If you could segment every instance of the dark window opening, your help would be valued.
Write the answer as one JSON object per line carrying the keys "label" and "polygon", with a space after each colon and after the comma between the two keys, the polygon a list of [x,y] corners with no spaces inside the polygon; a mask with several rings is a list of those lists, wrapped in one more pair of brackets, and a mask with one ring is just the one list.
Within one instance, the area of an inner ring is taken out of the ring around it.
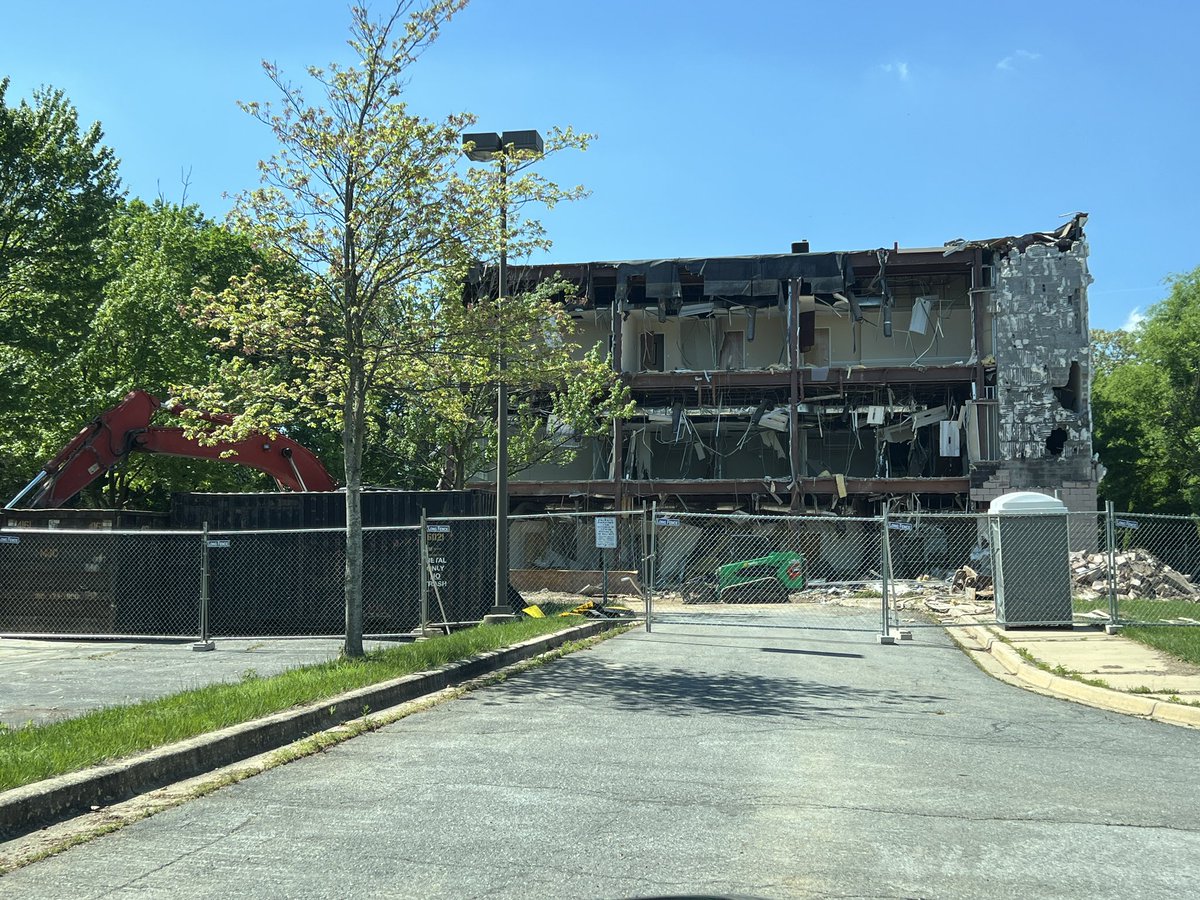
{"label": "dark window opening", "polygon": [[1077,361],[1072,361],[1066,384],[1061,386],[1055,386],[1053,390],[1056,397],[1063,408],[1076,413],[1080,412],[1080,404],[1082,392],[1082,374],[1081,369]]}
{"label": "dark window opening", "polygon": [[612,306],[615,300],[616,286],[615,277],[595,276],[592,281],[593,302],[596,308],[608,308]]}
{"label": "dark window opening", "polygon": [[704,287],[703,278],[697,276],[693,276],[681,273],[679,277],[680,282],[681,300],[682,303],[692,303],[701,302],[704,297]]}
{"label": "dark window opening", "polygon": [[638,305],[645,304],[646,300],[646,280],[644,275],[634,275],[629,277],[627,284],[627,293],[626,300],[631,305]]}
{"label": "dark window opening", "polygon": [[1050,434],[1046,441],[1046,448],[1050,457],[1057,457],[1062,455],[1068,435],[1066,430],[1061,427],[1056,427]]}
{"label": "dark window opening", "polygon": [[641,371],[656,371],[660,372],[664,370],[665,340],[664,333],[642,333],[641,338]]}

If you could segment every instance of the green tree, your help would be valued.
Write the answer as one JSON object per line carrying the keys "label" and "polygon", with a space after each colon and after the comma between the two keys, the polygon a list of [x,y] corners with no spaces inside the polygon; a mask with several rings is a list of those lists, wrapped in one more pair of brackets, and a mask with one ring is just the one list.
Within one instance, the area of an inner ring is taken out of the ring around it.
{"label": "green tree", "polygon": [[[204,217],[197,207],[136,200],[119,203],[96,249],[104,282],[76,338],[56,354],[24,352],[25,391],[20,407],[8,416],[0,440],[0,458],[13,461],[11,476],[3,484],[13,493],[88,420],[120,401],[132,389],[146,389],[165,398],[172,383],[209,380],[217,367],[210,344],[211,335],[190,319],[191,293],[200,285],[220,285],[264,262],[247,239]],[[134,454],[86,491],[81,501],[120,508],[131,504],[152,508],[165,506],[171,490],[234,490],[268,486],[265,476],[226,464]]]}
{"label": "green tree", "polygon": [[1164,404],[1167,394],[1163,373],[1137,356],[1138,337],[1129,333],[1095,331],[1093,335],[1093,355],[1095,366],[1092,390],[1093,444],[1106,470],[1099,493],[1122,511],[1182,512],[1186,510],[1178,474],[1170,465]]}
{"label": "green tree", "polygon": [[565,463],[574,457],[579,440],[610,433],[613,416],[631,416],[633,408],[628,389],[619,379],[606,352],[599,346],[586,350],[572,340],[573,323],[557,298],[566,286],[549,281],[532,290],[504,298],[502,307],[491,297],[475,306],[447,303],[441,313],[440,329],[445,335],[465,335],[469,340],[453,342],[453,349],[438,356],[439,364],[427,374],[425,393],[410,395],[392,417],[382,435],[383,446],[397,458],[410,461],[410,481],[431,487],[461,490],[472,478],[495,470],[498,356],[476,346],[477,320],[505,320],[496,330],[507,336],[505,383],[510,387],[509,470],[510,476],[539,463]]}
{"label": "green tree", "polygon": [[1093,332],[1093,352],[1096,363],[1093,391],[1094,444],[1107,470],[1100,493],[1121,509],[1200,514],[1200,268],[1169,280],[1169,296],[1149,309],[1145,319],[1133,333]]}
{"label": "green tree", "polygon": [[75,335],[86,320],[87,301],[99,291],[103,279],[98,248],[119,197],[118,162],[112,150],[102,144],[103,133],[98,122],[81,132],[76,111],[61,91],[45,88],[34,91],[32,104],[24,100],[14,107],[5,103],[9,79],[0,80],[0,343],[54,347],[63,328]]}
{"label": "green tree", "polygon": [[[428,3],[404,2],[378,21],[364,7],[353,7],[350,43],[357,63],[309,69],[308,75],[325,102],[316,106],[270,62],[263,65],[280,96],[278,105],[247,103],[245,109],[272,129],[280,150],[262,165],[263,186],[239,198],[235,221],[265,247],[293,262],[308,278],[285,288],[272,287],[259,272],[235,281],[226,290],[202,296],[201,323],[223,330],[230,355],[216,385],[194,385],[189,394],[198,406],[234,408],[241,414],[236,429],[268,428],[298,417],[314,426],[331,425],[341,434],[347,513],[345,593],[347,655],[361,655],[362,551],[361,484],[370,424],[383,421],[408,398],[430,394],[442,382],[440,366],[448,357],[485,359],[495,354],[496,330],[509,322],[482,314],[472,317],[467,333],[447,333],[443,314],[454,304],[437,289],[437,279],[500,246],[495,218],[502,188],[514,211],[535,200],[550,204],[582,195],[581,189],[561,189],[520,165],[534,162],[534,155],[514,155],[515,169],[502,186],[488,169],[461,174],[461,133],[474,119],[461,113],[434,123],[411,113],[403,99],[409,68],[466,0],[434,0]],[[506,230],[508,249],[515,254],[546,242],[538,223],[523,219]],[[587,142],[569,130],[552,132],[546,153]]]}
{"label": "green tree", "polygon": [[119,198],[118,163],[111,149],[102,144],[102,131],[98,122],[81,131],[76,111],[61,91],[45,88],[35,91],[31,101],[12,106],[6,102],[8,79],[0,80],[0,423],[0,485],[24,484],[41,446],[36,436],[45,430],[47,409],[38,401],[60,389],[63,363],[79,351],[104,281],[102,242]]}
{"label": "green tree", "polygon": [[[199,287],[229,284],[230,279],[266,263],[247,238],[205,217],[196,205],[182,206],[159,200],[150,205],[138,199],[122,205],[102,246],[109,275],[75,364],[80,408],[93,415],[113,405],[132,389],[143,388],[167,398],[170,384],[210,380],[218,367],[210,346],[211,333],[200,328],[191,316],[192,292]],[[269,486],[268,477],[228,464],[135,454],[104,479],[107,505],[123,508],[133,497],[139,505],[162,506],[172,490],[242,490]],[[283,272],[269,268],[266,278],[283,278]],[[168,415],[164,424],[179,424]]]}

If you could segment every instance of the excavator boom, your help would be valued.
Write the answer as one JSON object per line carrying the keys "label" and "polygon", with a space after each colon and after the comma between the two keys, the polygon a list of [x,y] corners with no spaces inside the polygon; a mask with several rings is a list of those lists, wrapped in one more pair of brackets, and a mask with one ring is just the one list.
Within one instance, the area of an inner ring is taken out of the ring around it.
{"label": "excavator boom", "polygon": [[[59,508],[133,451],[192,458],[220,460],[253,468],[271,475],[283,491],[333,491],[337,486],[320,461],[312,452],[286,437],[255,434],[237,442],[223,441],[207,445],[185,435],[183,429],[150,425],[155,413],[161,409],[179,416],[184,409],[176,404],[164,404],[146,391],[132,391],[118,405],[103,413],[79,432],[5,508],[14,508],[26,495],[31,495],[30,505],[35,508]],[[226,414],[205,414],[201,417],[217,424],[230,424],[234,419]]]}

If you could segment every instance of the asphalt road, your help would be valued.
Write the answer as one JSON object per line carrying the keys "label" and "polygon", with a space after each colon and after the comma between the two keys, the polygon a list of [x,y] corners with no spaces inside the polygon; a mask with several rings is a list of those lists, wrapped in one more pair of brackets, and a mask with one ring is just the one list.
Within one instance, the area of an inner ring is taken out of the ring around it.
{"label": "asphalt road", "polygon": [[1027,693],[987,678],[935,631],[921,631],[917,643],[878,647],[869,634],[674,624],[618,638],[172,810],[0,879],[0,898],[150,897],[643,897],[673,895],[892,897],[1174,897],[1191,895],[1200,877],[1200,735]]}

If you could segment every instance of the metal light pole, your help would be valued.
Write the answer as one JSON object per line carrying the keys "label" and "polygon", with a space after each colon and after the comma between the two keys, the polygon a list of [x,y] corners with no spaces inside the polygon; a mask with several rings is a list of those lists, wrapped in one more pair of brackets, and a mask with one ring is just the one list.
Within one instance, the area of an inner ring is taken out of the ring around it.
{"label": "metal light pole", "polygon": [[[496,474],[496,537],[494,606],[484,618],[485,623],[503,621],[514,617],[508,602],[509,566],[508,516],[508,404],[503,323],[501,322],[498,353],[497,463]],[[498,267],[497,309],[502,309],[507,292],[507,198],[508,154],[512,151],[529,151],[539,154],[543,152],[543,139],[536,130],[524,131],[507,131],[502,134],[490,133],[463,134],[463,140],[468,158],[474,161],[498,160],[500,185],[500,249]]]}

